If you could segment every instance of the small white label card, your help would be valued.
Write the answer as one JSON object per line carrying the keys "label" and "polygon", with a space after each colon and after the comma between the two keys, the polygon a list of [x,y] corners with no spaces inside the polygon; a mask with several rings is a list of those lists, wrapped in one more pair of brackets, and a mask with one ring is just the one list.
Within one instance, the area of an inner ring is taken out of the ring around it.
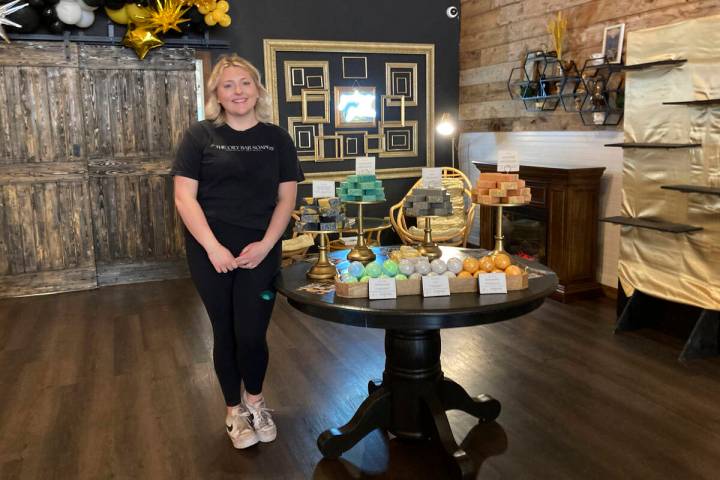
{"label": "small white label card", "polygon": [[394,278],[370,278],[369,283],[369,299],[373,300],[382,299],[393,299],[397,298],[396,287],[396,282]]}
{"label": "small white label card", "polygon": [[503,273],[489,273],[487,274],[478,275],[479,294],[502,294],[507,293],[506,275]]}
{"label": "small white label card", "polygon": [[505,173],[510,172],[514,172],[519,171],[520,165],[517,151],[511,150],[498,150],[498,156],[497,171]]}
{"label": "small white label card", "polygon": [[375,157],[356,157],[356,175],[375,175]]}
{"label": "small white label card", "polygon": [[335,181],[318,180],[312,181],[312,194],[313,198],[327,198],[336,196],[335,185]]}
{"label": "small white label card", "polygon": [[438,275],[436,276],[421,276],[422,282],[423,297],[450,296],[449,281],[449,277],[442,275]]}
{"label": "small white label card", "polygon": [[423,187],[428,188],[442,188],[442,168],[422,168],[422,183]]}

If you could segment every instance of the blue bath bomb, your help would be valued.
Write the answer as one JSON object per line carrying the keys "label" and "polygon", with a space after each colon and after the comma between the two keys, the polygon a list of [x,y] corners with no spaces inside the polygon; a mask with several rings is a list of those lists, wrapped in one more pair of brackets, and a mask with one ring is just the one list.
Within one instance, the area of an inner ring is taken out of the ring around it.
{"label": "blue bath bomb", "polygon": [[353,261],[350,265],[347,270],[349,274],[358,279],[364,276],[365,271],[365,267],[362,263],[358,261]]}

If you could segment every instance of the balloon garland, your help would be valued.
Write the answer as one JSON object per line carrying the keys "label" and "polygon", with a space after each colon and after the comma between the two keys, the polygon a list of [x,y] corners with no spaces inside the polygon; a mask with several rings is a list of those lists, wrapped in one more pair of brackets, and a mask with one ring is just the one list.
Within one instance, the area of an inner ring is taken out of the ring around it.
{"label": "balloon garland", "polygon": [[203,33],[210,27],[218,26],[227,27],[231,24],[229,1],[224,0],[14,0],[8,3],[0,4],[0,37],[9,43],[9,39],[5,33],[4,26],[10,31],[25,33],[33,33],[43,26],[53,34],[61,34],[69,28],[79,28],[84,29],[92,26],[96,19],[96,11],[101,7],[112,22],[122,25],[127,25],[127,31],[123,39],[123,45],[134,50],[140,59],[144,59],[150,49],[156,48],[165,44],[159,36],[169,34],[173,31],[185,34],[192,32]]}

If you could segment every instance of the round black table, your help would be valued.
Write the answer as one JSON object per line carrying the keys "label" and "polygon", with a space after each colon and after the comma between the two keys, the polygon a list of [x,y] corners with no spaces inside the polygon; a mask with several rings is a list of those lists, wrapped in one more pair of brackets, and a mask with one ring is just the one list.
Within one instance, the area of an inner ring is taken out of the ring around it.
{"label": "round black table", "polygon": [[[385,329],[386,364],[381,381],[370,381],[368,387],[369,395],[346,425],[324,431],[318,438],[318,447],[325,458],[337,458],[377,427],[402,438],[417,439],[437,438],[448,455],[457,477],[468,478],[475,474],[476,468],[470,457],[455,443],[445,410],[458,409],[477,417],[480,422],[490,422],[499,416],[501,407],[499,402],[488,395],[471,396],[457,383],[444,376],[440,363],[441,344],[440,329],[488,324],[521,316],[536,309],[555,291],[558,281],[556,275],[544,266],[515,257],[512,262],[527,266],[530,276],[528,289],[501,294],[480,295],[476,293],[453,294],[445,297],[402,296],[391,300],[352,299],[336,297],[334,292],[319,294],[299,289],[313,282],[304,275],[312,264],[300,262],[282,269],[276,283],[278,291],[286,296],[290,305],[307,314],[321,319],[354,326]],[[441,246],[443,260],[455,256],[484,256],[488,251]],[[328,255],[341,270],[346,264],[347,249]],[[381,262],[393,247],[374,247],[373,251]]]}

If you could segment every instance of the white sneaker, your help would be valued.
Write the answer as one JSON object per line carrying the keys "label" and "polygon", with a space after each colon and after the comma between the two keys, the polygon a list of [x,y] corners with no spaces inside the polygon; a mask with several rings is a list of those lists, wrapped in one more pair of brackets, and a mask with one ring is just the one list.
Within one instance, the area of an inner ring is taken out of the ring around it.
{"label": "white sneaker", "polygon": [[264,398],[255,403],[250,403],[247,399],[244,391],[243,393],[242,399],[244,405],[252,416],[252,425],[259,441],[264,443],[271,442],[276,439],[277,433],[277,428],[270,414],[272,410],[267,408],[265,404]]}
{"label": "white sneaker", "polygon": [[234,448],[239,449],[244,449],[256,444],[259,440],[257,435],[250,422],[251,413],[241,403],[231,409],[231,413],[226,416],[226,430],[233,444]]}

